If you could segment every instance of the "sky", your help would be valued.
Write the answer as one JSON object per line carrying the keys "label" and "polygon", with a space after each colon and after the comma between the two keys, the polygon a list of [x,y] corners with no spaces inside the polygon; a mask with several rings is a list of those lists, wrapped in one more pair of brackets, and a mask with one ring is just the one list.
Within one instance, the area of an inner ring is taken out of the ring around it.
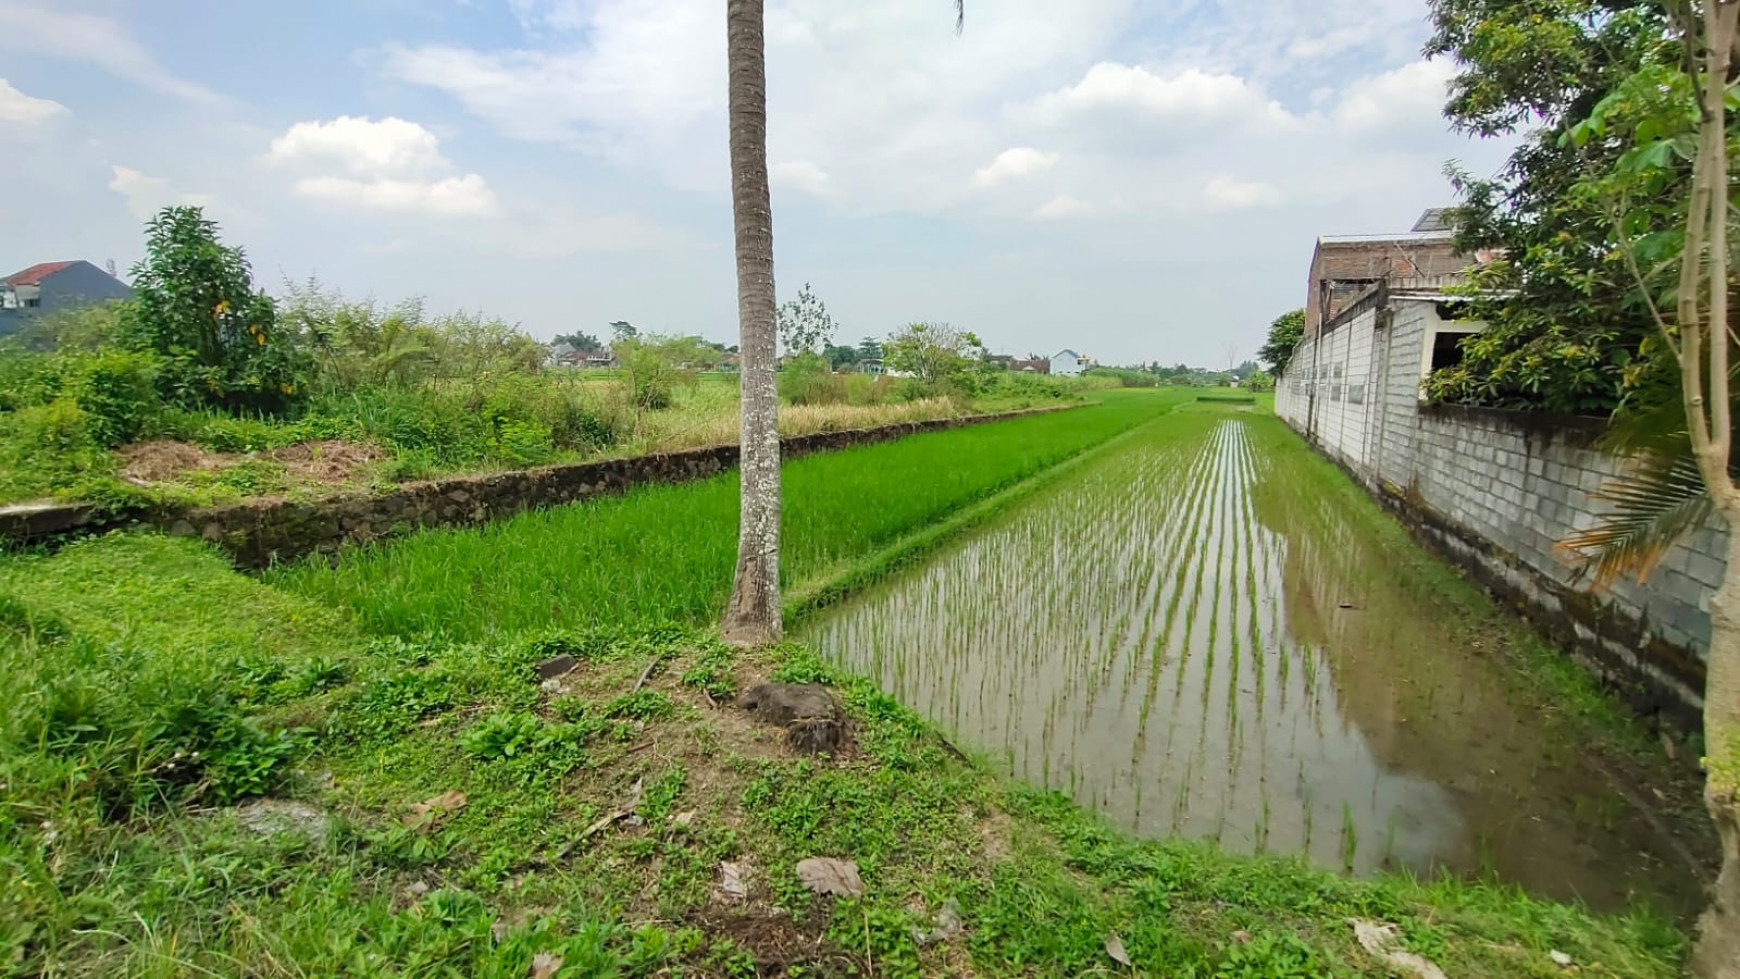
{"label": "sky", "polygon": [[[1425,0],[971,0],[958,37],[951,0],[767,0],[769,145],[780,300],[811,283],[849,343],[925,319],[974,331],[995,351],[1048,354],[1067,346],[1106,363],[1179,362],[1216,367],[1254,355],[1275,315],[1304,304],[1309,258],[1317,235],[1406,231],[1423,209],[1454,202],[1442,168],[1453,159],[1477,174],[1496,172],[1510,147],[1451,133],[1440,112],[1453,66],[1418,55],[1428,33]],[[424,297],[430,310],[483,310],[543,338],[627,319],[645,332],[692,333],[734,343],[736,303],[727,153],[724,0],[304,0],[291,4],[205,0],[0,0],[0,274],[51,259],[115,260],[123,274],[142,254],[142,221],[165,204],[199,204],[248,255],[265,289],[312,277],[350,297]]]}

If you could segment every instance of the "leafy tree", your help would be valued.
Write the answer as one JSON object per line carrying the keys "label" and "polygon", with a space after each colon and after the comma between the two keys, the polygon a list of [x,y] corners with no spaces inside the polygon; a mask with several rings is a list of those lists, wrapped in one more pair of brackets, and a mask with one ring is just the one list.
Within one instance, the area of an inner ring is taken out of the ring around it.
{"label": "leafy tree", "polygon": [[885,363],[890,370],[912,376],[928,387],[961,377],[972,369],[983,346],[976,334],[958,330],[945,323],[916,322],[890,336],[883,348]]}
{"label": "leafy tree", "polygon": [[1265,345],[1258,351],[1257,357],[1269,365],[1273,376],[1281,376],[1292,357],[1294,351],[1302,340],[1305,320],[1305,310],[1299,309],[1282,314],[1272,322]]}
{"label": "leafy tree", "polygon": [[[1740,43],[1740,0],[1669,4],[1673,27],[1684,43],[1684,67],[1646,59],[1566,135],[1565,143],[1590,148],[1577,188],[1589,200],[1611,209],[1617,250],[1631,274],[1653,327],[1652,351],[1675,375],[1679,403],[1628,401],[1617,429],[1623,436],[1644,436],[1635,469],[1602,493],[1614,506],[1601,524],[1565,542],[1589,555],[1600,578],[1626,571],[1646,575],[1671,545],[1715,511],[1729,527],[1725,579],[1709,603],[1711,626],[1704,695],[1706,802],[1722,843],[1722,867],[1703,918],[1691,968],[1702,977],[1730,977],[1740,974],[1740,491],[1733,460],[1735,394],[1732,363],[1737,351],[1731,305],[1733,255],[1729,221],[1734,201],[1729,162],[1740,145],[1732,115],[1735,47]],[[1654,382],[1638,390],[1655,394],[1665,386]]]}
{"label": "leafy tree", "polygon": [[860,351],[857,347],[829,344],[822,355],[833,370],[840,370],[850,367],[858,363],[861,357]]}
{"label": "leafy tree", "polygon": [[558,334],[552,338],[552,343],[565,343],[577,351],[588,353],[603,350],[604,346],[599,338],[583,331],[577,331],[569,334]]}
{"label": "leafy tree", "polygon": [[639,331],[630,323],[626,321],[615,321],[609,324],[615,342],[620,342],[631,339],[637,336]]}
{"label": "leafy tree", "polygon": [[1460,66],[1445,113],[1459,130],[1484,137],[1523,133],[1522,142],[1498,177],[1481,180],[1453,167],[1448,170],[1463,199],[1454,213],[1458,250],[1492,259],[1476,270],[1467,317],[1488,323],[1486,330],[1463,341],[1463,362],[1431,376],[1425,390],[1433,399],[1500,407],[1603,414],[1613,410],[1648,371],[1646,341],[1654,332],[1646,305],[1615,242],[1608,205],[1575,189],[1585,172],[1611,171],[1625,148],[1609,141],[1576,146],[1563,136],[1640,66],[1677,64],[1681,50],[1670,38],[1662,5],[1651,0],[1431,0],[1434,35],[1426,53],[1452,56]]}
{"label": "leafy tree", "polygon": [[778,314],[778,328],[781,341],[788,353],[814,352],[818,347],[829,348],[837,326],[828,313],[823,302],[815,295],[810,285],[805,283],[797,297],[782,306]]}
{"label": "leafy tree", "polygon": [[862,339],[857,348],[859,362],[870,360],[879,360],[883,358],[883,351],[881,343],[873,337],[866,336]]}
{"label": "leafy tree", "polygon": [[164,361],[156,376],[159,392],[168,400],[191,407],[210,406],[233,410],[280,412],[305,394],[312,360],[295,332],[278,328],[274,300],[254,287],[243,250],[220,243],[217,225],[194,206],[166,207],[147,223],[146,257],[131,270],[136,297],[119,337],[127,347],[155,352]]}

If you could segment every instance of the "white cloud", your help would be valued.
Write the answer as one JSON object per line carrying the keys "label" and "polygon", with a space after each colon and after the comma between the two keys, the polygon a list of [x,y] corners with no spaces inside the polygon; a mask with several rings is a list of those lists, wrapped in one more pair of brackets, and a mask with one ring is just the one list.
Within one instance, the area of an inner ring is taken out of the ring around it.
{"label": "white cloud", "polygon": [[96,65],[121,78],[162,93],[193,102],[210,103],[221,101],[221,96],[204,86],[183,80],[160,65],[152,55],[111,18],[70,12],[43,6],[0,0],[0,47],[10,47],[37,55],[46,54]]}
{"label": "white cloud", "polygon": [[1059,220],[1091,214],[1094,209],[1090,203],[1068,194],[1055,197],[1035,210],[1033,216],[1042,220]]}
{"label": "white cloud", "polygon": [[349,175],[310,174],[295,180],[294,189],[299,196],[360,209],[451,216],[491,215],[497,211],[497,199],[484,178],[476,173],[453,175],[453,166],[440,152],[439,139],[424,126],[392,116],[376,122],[365,117],[341,116],[329,121],[300,121],[272,142],[266,159],[277,164],[313,170],[336,164]]}
{"label": "white cloud", "polygon": [[1240,181],[1224,174],[1210,179],[1202,190],[1202,199],[1212,210],[1246,210],[1276,206],[1284,201],[1284,196],[1279,189],[1270,184],[1259,181]]}
{"label": "white cloud", "polygon": [[167,179],[152,177],[134,169],[118,165],[111,165],[112,178],[107,187],[125,198],[129,212],[138,220],[146,220],[166,206],[189,205],[210,208],[216,199],[210,194],[187,193],[176,190]]}
{"label": "white cloud", "polygon": [[410,212],[449,216],[474,216],[494,214],[498,208],[495,195],[481,176],[474,173],[430,182],[423,182],[382,177],[366,180],[327,176],[302,178],[295,182],[295,191],[302,196],[337,204],[372,210]]}
{"label": "white cloud", "polygon": [[649,144],[668,146],[688,125],[724,107],[725,79],[723,17],[716,3],[693,0],[597,0],[584,6],[568,3],[516,3],[523,23],[564,33],[552,47],[485,51],[448,45],[388,46],[381,52],[381,70],[391,78],[444,91],[506,135],[530,141],[578,143],[606,157]]}
{"label": "white cloud", "polygon": [[27,95],[13,86],[5,78],[0,78],[0,122],[16,123],[24,125],[35,125],[67,111],[60,103]]}
{"label": "white cloud", "polygon": [[1017,147],[1002,151],[989,165],[976,171],[973,181],[976,186],[989,187],[1008,179],[1024,177],[1047,170],[1056,165],[1060,158],[1058,154],[1025,147]]}
{"label": "white cloud", "polygon": [[377,122],[364,117],[341,116],[329,121],[309,121],[297,123],[272,143],[268,157],[276,163],[337,162],[350,172],[362,176],[415,175],[444,169],[449,165],[439,152],[439,139],[423,126],[395,117],[387,117]]}
{"label": "white cloud", "polygon": [[1260,88],[1238,75],[1187,68],[1164,75],[1156,75],[1143,66],[1104,62],[1093,65],[1078,83],[1038,98],[1028,112],[1037,121],[1056,123],[1091,115],[1113,113],[1170,124],[1245,123],[1287,125],[1296,121],[1279,103],[1269,98]]}
{"label": "white cloud", "polygon": [[1419,61],[1381,74],[1356,80],[1345,86],[1332,112],[1333,119],[1344,130],[1357,133],[1379,132],[1392,126],[1425,127],[1439,132],[1446,126],[1441,114],[1448,95],[1448,87],[1457,69],[1447,58]]}
{"label": "white cloud", "polygon": [[796,160],[775,164],[770,168],[769,177],[773,189],[790,188],[818,198],[829,197],[831,190],[829,176],[825,171],[815,164],[805,160]]}

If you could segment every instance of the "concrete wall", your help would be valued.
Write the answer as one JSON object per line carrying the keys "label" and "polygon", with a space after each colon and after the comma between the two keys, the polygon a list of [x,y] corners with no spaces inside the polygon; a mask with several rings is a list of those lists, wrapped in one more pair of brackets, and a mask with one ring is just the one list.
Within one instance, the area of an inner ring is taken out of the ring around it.
{"label": "concrete wall", "polygon": [[[1603,427],[1601,420],[1420,404],[1419,388],[1437,332],[1467,332],[1469,326],[1452,322],[1435,297],[1376,296],[1362,309],[1354,306],[1313,344],[1303,344],[1287,369],[1276,411],[1400,515],[1421,538],[1531,617],[1542,629],[1610,681],[1639,710],[1694,724],[1701,705],[1704,654],[1709,638],[1708,603],[1725,570],[1725,530],[1716,524],[1702,529],[1675,547],[1644,585],[1627,578],[1598,593],[1590,589],[1558,542],[1595,523],[1606,506],[1592,495],[1624,470],[1625,461],[1594,447]],[[1362,406],[1330,386],[1348,383],[1364,364],[1371,388]]]}
{"label": "concrete wall", "polygon": [[[138,524],[156,527],[174,535],[198,536],[228,549],[239,566],[256,568],[317,553],[336,553],[341,547],[408,533],[421,528],[484,523],[530,509],[571,503],[643,485],[701,479],[723,472],[738,464],[738,445],[726,445],[670,453],[411,483],[380,494],[351,494],[310,501],[263,499],[212,507],[112,512],[81,504],[26,505],[0,508],[0,545],[59,539]],[[1064,406],[782,438],[782,453],[786,458],[1074,407]]]}

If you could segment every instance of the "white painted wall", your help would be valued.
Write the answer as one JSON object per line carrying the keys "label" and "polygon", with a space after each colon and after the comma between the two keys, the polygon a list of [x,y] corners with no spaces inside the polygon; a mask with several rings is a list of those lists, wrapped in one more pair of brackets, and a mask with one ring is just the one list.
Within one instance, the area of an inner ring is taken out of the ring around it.
{"label": "white painted wall", "polygon": [[1073,351],[1065,350],[1053,355],[1050,359],[1050,374],[1054,376],[1078,376],[1082,374],[1084,367],[1082,360]]}

